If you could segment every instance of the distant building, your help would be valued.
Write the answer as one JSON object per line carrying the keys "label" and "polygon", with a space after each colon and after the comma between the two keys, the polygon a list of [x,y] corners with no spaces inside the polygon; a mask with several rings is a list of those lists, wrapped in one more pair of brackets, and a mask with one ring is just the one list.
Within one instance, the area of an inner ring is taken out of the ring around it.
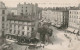
{"label": "distant building", "polygon": [[33,19],[38,19],[39,17],[39,8],[37,3],[33,4],[32,3],[28,3],[28,4],[24,2],[24,4],[19,4],[21,3],[17,4],[17,7],[8,7],[8,14],[19,15],[26,16],[27,17],[31,17]]}
{"label": "distant building", "polygon": [[34,30],[34,23],[33,25],[34,21],[29,18],[21,16],[16,16],[8,15],[7,24],[7,29],[8,27],[6,34],[6,38],[11,39],[17,39],[17,35],[18,37],[22,37],[22,36],[26,38],[30,38],[31,36],[32,31]]}
{"label": "distant building", "polygon": [[7,28],[6,30],[7,18],[7,12],[8,14],[7,9],[4,3],[2,2],[0,2],[0,37],[1,35],[4,36],[5,35]]}
{"label": "distant building", "polygon": [[73,9],[69,10],[69,25],[67,30],[68,30],[75,33],[79,33],[80,25],[80,9],[76,8],[78,9]]}
{"label": "distant building", "polygon": [[69,13],[66,9],[66,11],[62,10],[43,10],[42,13],[42,20],[48,22],[50,22],[57,27],[68,27],[68,21]]}
{"label": "distant building", "polygon": [[17,6],[17,14],[20,15],[29,15],[36,16],[38,12],[38,4],[37,3],[35,4],[30,3],[26,4],[27,3],[21,4],[19,3]]}
{"label": "distant building", "polygon": [[64,10],[53,10],[53,15],[55,17],[51,19],[54,19],[54,23],[55,21],[54,25],[57,27],[64,27],[62,28],[66,27],[64,28],[68,27],[68,22],[69,16],[69,12]]}

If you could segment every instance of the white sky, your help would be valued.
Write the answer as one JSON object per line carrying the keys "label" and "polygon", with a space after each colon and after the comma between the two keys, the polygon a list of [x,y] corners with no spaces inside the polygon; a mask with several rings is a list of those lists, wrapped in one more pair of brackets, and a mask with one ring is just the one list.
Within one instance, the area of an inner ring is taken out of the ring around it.
{"label": "white sky", "polygon": [[39,3],[39,6],[42,7],[55,7],[59,6],[57,7],[70,6],[77,6],[80,2],[80,0],[0,0],[0,1],[4,2],[6,6],[11,7],[16,7],[18,3],[25,3],[23,2],[30,3]]}

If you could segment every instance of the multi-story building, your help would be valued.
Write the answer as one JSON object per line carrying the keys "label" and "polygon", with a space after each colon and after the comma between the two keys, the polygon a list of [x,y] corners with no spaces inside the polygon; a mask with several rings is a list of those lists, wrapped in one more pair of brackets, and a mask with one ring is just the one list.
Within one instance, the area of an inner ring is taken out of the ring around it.
{"label": "multi-story building", "polygon": [[1,35],[4,36],[6,32],[6,30],[7,18],[7,9],[4,3],[2,2],[0,2],[0,37]]}
{"label": "multi-story building", "polygon": [[30,18],[20,16],[16,16],[8,15],[7,23],[7,27],[6,38],[12,39],[16,39],[17,37],[16,36],[20,37],[18,36],[24,36],[26,38],[30,38],[31,36],[31,34],[34,29],[34,25],[33,22],[34,24],[33,20],[29,19]]}
{"label": "multi-story building", "polygon": [[76,8],[77,9],[73,9],[69,10],[69,25],[67,30],[68,30],[75,33],[79,33],[80,25],[80,9]]}
{"label": "multi-story building", "polygon": [[68,19],[69,15],[68,11],[60,10],[46,10],[42,11],[42,19],[46,21],[46,22],[50,22],[57,27],[68,27]]}
{"label": "multi-story building", "polygon": [[53,10],[53,14],[54,18],[51,19],[54,19],[55,23],[54,23],[56,27],[68,27],[68,21],[69,15],[68,11],[60,10]]}
{"label": "multi-story building", "polygon": [[27,3],[21,4],[19,3],[17,6],[17,14],[20,15],[29,15],[36,16],[38,12],[38,4],[31,4],[33,3],[29,4],[31,3],[25,4]]}

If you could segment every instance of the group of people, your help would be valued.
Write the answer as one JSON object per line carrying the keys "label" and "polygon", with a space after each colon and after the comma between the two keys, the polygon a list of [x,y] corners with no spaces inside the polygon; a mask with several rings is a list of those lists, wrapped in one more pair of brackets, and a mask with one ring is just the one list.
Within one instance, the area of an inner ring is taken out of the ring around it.
{"label": "group of people", "polygon": [[72,38],[70,37],[66,34],[63,35],[69,40],[69,44],[68,47],[70,47],[71,46]]}
{"label": "group of people", "polygon": [[26,40],[22,39],[18,40],[18,42],[23,43],[38,43],[39,41],[39,39],[35,38],[31,38],[29,39],[24,39]]}
{"label": "group of people", "polygon": [[67,32],[67,33],[63,35],[69,40],[69,44],[68,47],[74,46],[73,45],[73,40],[78,40],[78,35],[76,34],[72,34],[74,33]]}

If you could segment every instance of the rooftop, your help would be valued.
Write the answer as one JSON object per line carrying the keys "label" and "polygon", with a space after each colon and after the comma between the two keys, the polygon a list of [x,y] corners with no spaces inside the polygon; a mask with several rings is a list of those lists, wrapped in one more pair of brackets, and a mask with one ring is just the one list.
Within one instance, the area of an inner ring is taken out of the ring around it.
{"label": "rooftop", "polygon": [[5,9],[6,7],[4,3],[2,2],[0,2],[0,9]]}
{"label": "rooftop", "polygon": [[8,15],[7,20],[11,20],[20,21],[27,22],[31,22],[35,20],[30,18],[32,17],[23,16],[15,15]]}
{"label": "rooftop", "polygon": [[80,8],[78,7],[74,7],[70,8],[70,10],[80,10]]}
{"label": "rooftop", "polygon": [[51,11],[54,12],[52,11],[59,12],[68,12],[70,10],[43,10],[46,11]]}

